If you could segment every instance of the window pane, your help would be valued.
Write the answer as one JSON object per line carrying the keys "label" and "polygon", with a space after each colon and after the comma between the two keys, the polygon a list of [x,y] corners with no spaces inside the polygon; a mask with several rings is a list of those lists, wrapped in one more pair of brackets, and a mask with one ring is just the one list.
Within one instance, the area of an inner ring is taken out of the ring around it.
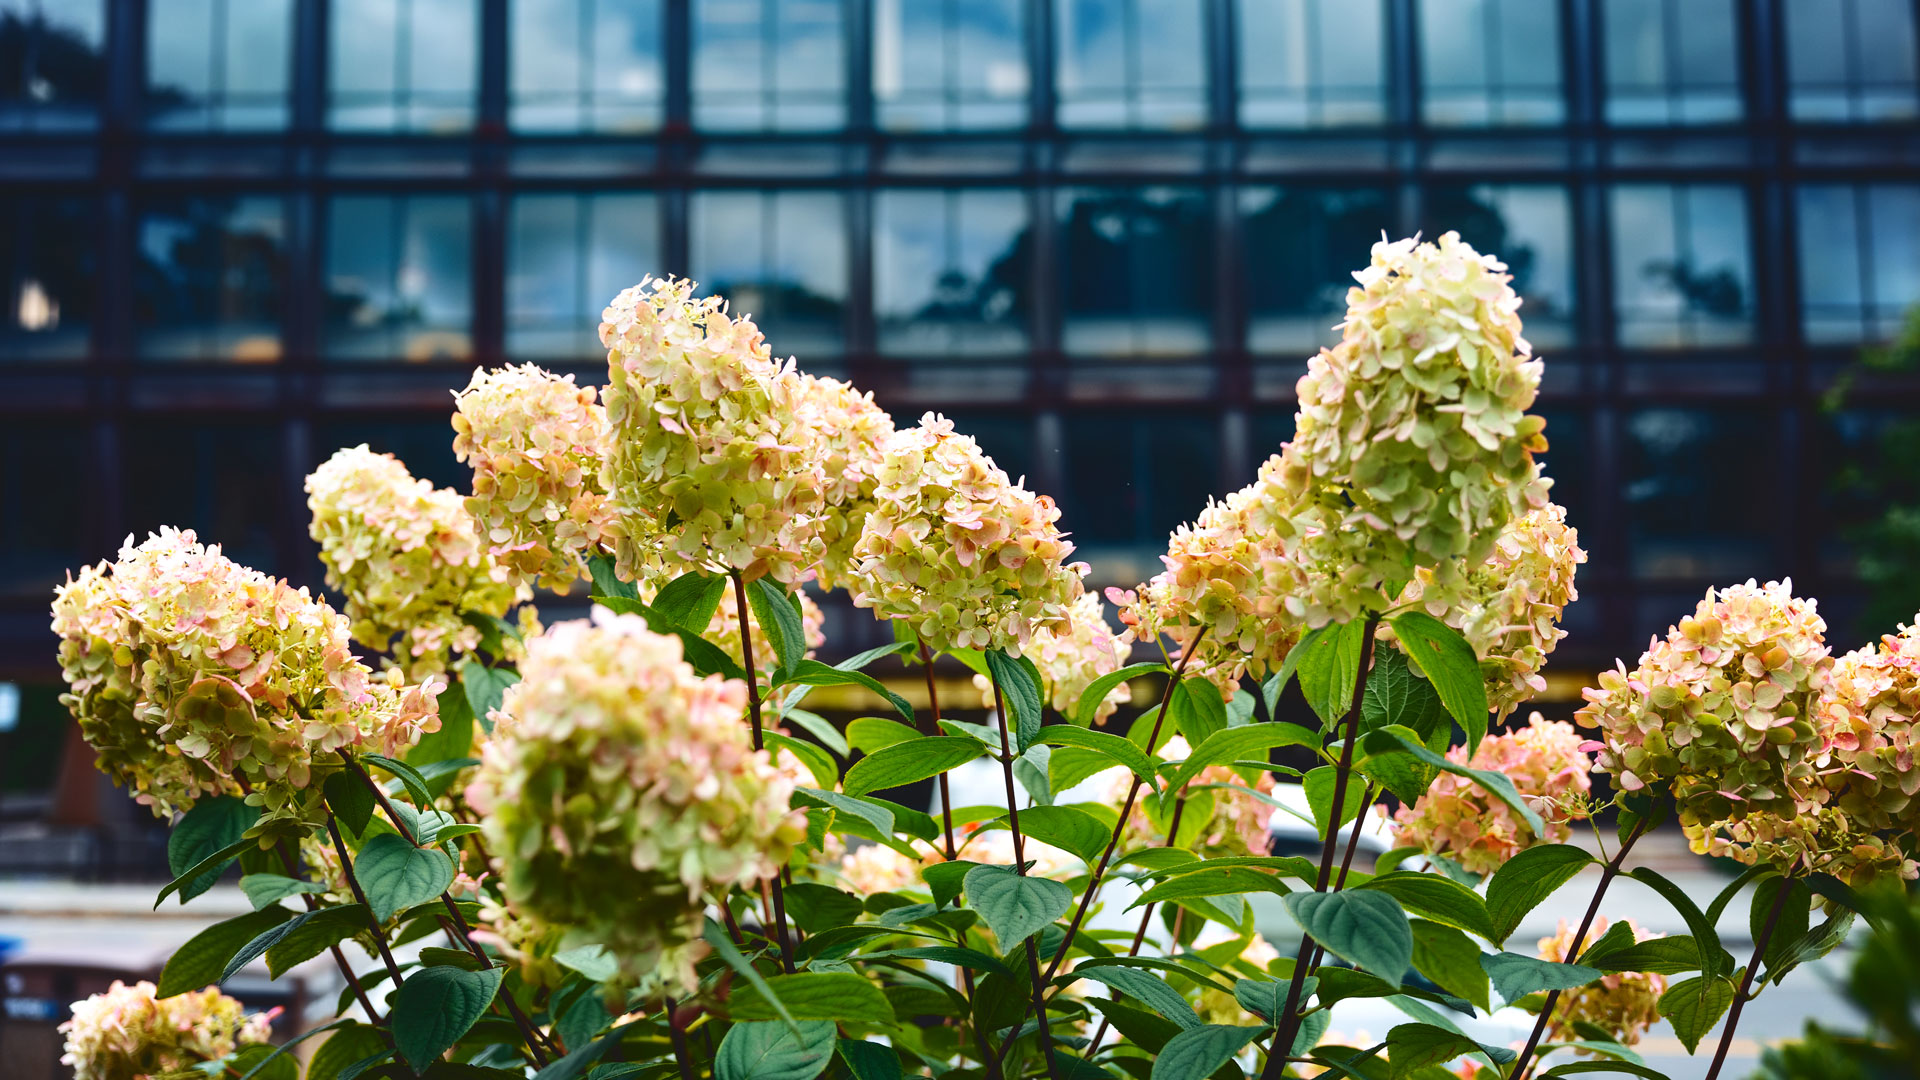
{"label": "window pane", "polygon": [[1781,532],[1770,508],[1775,504],[1776,473],[1770,458],[1775,441],[1756,437],[1756,426],[1766,426],[1752,411],[1657,408],[1637,411],[1628,417],[1625,502],[1628,507],[1632,570],[1636,577],[1734,579],[1777,572],[1773,540]]}
{"label": "window pane", "polygon": [[510,39],[510,126],[524,131],[652,131],[659,126],[663,104],[662,0],[513,0]]}
{"label": "window pane", "polygon": [[391,453],[404,463],[415,478],[428,480],[437,487],[450,487],[463,492],[471,489],[472,470],[458,462],[452,450],[453,432],[447,417],[421,418],[382,418],[336,421],[318,425],[314,437],[315,458],[306,469],[310,472],[339,449],[367,444],[374,453]]}
{"label": "window pane", "polygon": [[1521,313],[1527,339],[1536,346],[1560,346],[1572,343],[1575,333],[1574,312],[1573,243],[1569,201],[1565,188],[1527,185],[1476,185],[1469,187],[1434,188],[1429,197],[1430,236],[1453,230],[1479,251],[1495,255],[1507,264],[1515,289],[1524,298]]}
{"label": "window pane", "polygon": [[1060,495],[1063,523],[1069,523],[1081,557],[1095,558],[1134,555],[1141,564],[1154,562],[1175,526],[1193,519],[1217,485],[1219,473],[1218,422],[1210,416],[1159,412],[1111,412],[1070,414],[1064,421],[1067,490]]}
{"label": "window pane", "polygon": [[0,304],[0,355],[19,360],[80,357],[86,354],[95,295],[97,206],[85,199],[72,198],[0,197]]}
{"label": "window pane", "polygon": [[1742,114],[1736,47],[1738,38],[1733,0],[1606,0],[1604,8],[1608,122],[1629,125],[1720,123],[1738,120]]}
{"label": "window pane", "polygon": [[1069,128],[1188,129],[1202,127],[1206,118],[1206,77],[1202,7],[1199,0],[1061,0],[1057,5],[1057,89],[1060,125]]}
{"label": "window pane", "polygon": [[328,222],[326,352],[340,358],[421,361],[466,358],[470,352],[469,330],[472,310],[470,209],[466,198],[455,196],[339,196],[330,201]]}
{"label": "window pane", "polygon": [[1611,193],[1616,319],[1620,343],[1630,347],[1717,346],[1751,342],[1753,293],[1745,192],[1737,187],[1634,185],[1617,187]]}
{"label": "window pane", "polygon": [[142,354],[148,357],[269,362],[279,359],[282,294],[285,270],[284,205],[279,197],[257,196],[179,200],[153,205],[142,216],[136,270],[136,311]]}
{"label": "window pane", "polygon": [[512,204],[508,252],[506,349],[512,356],[587,359],[601,352],[596,331],[602,311],[619,291],[661,271],[658,200],[650,194],[543,194],[518,196]]}
{"label": "window pane", "polygon": [[709,130],[820,131],[845,126],[845,66],[843,10],[838,0],[695,0],[693,15],[693,118],[696,127]]}
{"label": "window pane", "polygon": [[173,417],[136,421],[126,427],[124,454],[127,524],[137,539],[165,525],[193,529],[201,542],[222,545],[226,556],[273,575],[287,572],[279,566],[275,543],[279,508],[288,500],[261,494],[281,492],[286,481],[281,431],[273,424],[203,422]]}
{"label": "window pane", "polygon": [[1029,78],[1022,27],[1023,15],[1020,0],[876,0],[873,10],[873,90],[879,125],[892,130],[1009,129],[1026,124]]}
{"label": "window pane", "polygon": [[1425,121],[1436,126],[1493,126],[1548,125],[1562,123],[1565,115],[1560,64],[1559,5],[1531,0],[1420,0],[1420,29]]}
{"label": "window pane", "polygon": [[1247,255],[1248,349],[1256,354],[1305,354],[1339,339],[1332,327],[1344,318],[1346,292],[1354,283],[1352,273],[1369,265],[1371,248],[1384,231],[1393,231],[1386,188],[1251,188],[1239,192],[1241,230]]}
{"label": "window pane", "polygon": [[64,0],[50,5],[39,0],[0,0],[0,130],[59,131],[91,130],[98,124],[97,109],[105,91],[105,0]]}
{"label": "window pane", "polygon": [[372,131],[463,132],[473,127],[477,73],[478,0],[332,0],[329,51],[329,125],[337,130]]}
{"label": "window pane", "polygon": [[0,595],[42,597],[87,557],[87,524],[91,509],[86,478],[92,474],[88,424],[72,419],[41,421],[12,418],[0,426]]}
{"label": "window pane", "polygon": [[1920,299],[1920,253],[1908,239],[1920,233],[1920,188],[1904,185],[1817,185],[1799,189],[1799,265],[1804,332],[1809,343],[1824,344],[1887,340],[1899,332],[1907,309]]}
{"label": "window pane", "polygon": [[840,353],[844,344],[844,316],[847,293],[847,241],[841,194],[829,192],[701,192],[694,195],[690,217],[691,275],[707,293],[726,296],[735,315],[750,315],[764,332],[777,356],[797,355],[804,365],[814,355]]}
{"label": "window pane", "polygon": [[1791,112],[1796,119],[1820,122],[1905,120],[1920,115],[1920,99],[1916,90],[1915,20],[1912,5],[1904,0],[1786,0],[1788,66],[1791,85]]}
{"label": "window pane", "polygon": [[1024,350],[1028,343],[1030,247],[1028,211],[1025,194],[1015,191],[913,191],[882,191],[875,202],[874,302],[880,350],[887,354],[915,356],[1004,355]]}
{"label": "window pane", "polygon": [[271,130],[285,127],[288,121],[288,93],[292,14],[292,0],[152,0],[148,10],[148,108],[154,127],[166,130]]}
{"label": "window pane", "polygon": [[1386,118],[1384,63],[1384,3],[1380,0],[1236,0],[1240,123],[1248,127],[1292,128],[1381,124]]}
{"label": "window pane", "polygon": [[1060,207],[1064,235],[1063,344],[1071,353],[1122,356],[1188,355],[1204,351],[1211,342],[1210,315],[1212,251],[1207,199],[1198,191],[1165,188],[1066,192]]}

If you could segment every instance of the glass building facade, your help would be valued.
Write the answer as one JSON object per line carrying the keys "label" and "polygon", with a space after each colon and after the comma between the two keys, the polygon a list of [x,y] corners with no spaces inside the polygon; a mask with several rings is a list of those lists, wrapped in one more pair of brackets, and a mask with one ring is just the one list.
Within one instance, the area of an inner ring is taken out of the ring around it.
{"label": "glass building facade", "polygon": [[684,273],[729,296],[807,369],[852,378],[903,418],[943,410],[1035,489],[1054,494],[1102,583],[1130,584],[1153,570],[1169,529],[1251,475],[1291,432],[1293,387],[1311,351],[1332,341],[1350,277],[1379,237],[1455,230],[1510,263],[1545,370],[1550,470],[1590,553],[1559,669],[1586,671],[1637,651],[1711,584],[1791,574],[1841,629],[1858,592],[1829,498],[1830,480],[1876,425],[1920,403],[1911,386],[1876,389],[1869,411],[1830,413],[1819,395],[1865,346],[1891,337],[1920,295],[1920,71],[1912,0],[0,0],[0,678],[53,681],[45,602],[63,568],[109,555],[126,534],[177,523],[295,581],[317,582],[301,479],[336,447],[367,441],[441,484],[465,484],[450,452],[449,397],[475,366],[527,361],[604,378],[594,327],[605,300],[646,273]]}

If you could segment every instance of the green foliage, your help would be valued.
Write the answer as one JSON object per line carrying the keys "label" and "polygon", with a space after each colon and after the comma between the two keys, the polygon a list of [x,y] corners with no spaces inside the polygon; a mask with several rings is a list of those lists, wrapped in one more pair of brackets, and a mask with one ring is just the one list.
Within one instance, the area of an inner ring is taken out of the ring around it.
{"label": "green foliage", "polygon": [[1335,893],[1296,893],[1285,898],[1285,907],[1302,929],[1327,951],[1397,984],[1411,965],[1413,943],[1405,912],[1393,896],[1373,891],[1350,891]]}
{"label": "green foliage", "polygon": [[814,1080],[833,1058],[837,1045],[835,1025],[827,1021],[802,1021],[795,1029],[778,1022],[761,1021],[734,1024],[720,1043],[714,1066],[716,1080]]}
{"label": "green foliage", "polygon": [[1073,903],[1072,892],[1064,884],[1048,879],[1022,875],[1007,867],[983,865],[974,867],[965,875],[964,888],[969,906],[981,914],[1006,952],[1065,914]]}
{"label": "green foliage", "polygon": [[[236,797],[225,796],[201,801],[185,814],[169,835],[167,849],[169,867],[176,880],[215,856],[236,846],[259,817],[260,811]],[[233,858],[228,857],[179,887],[180,902],[184,904],[214,886]]]}
{"label": "green foliage", "polygon": [[398,1052],[418,1072],[467,1033],[492,1002],[502,983],[501,970],[470,971],[450,966],[432,966],[418,969],[405,979],[393,999],[390,1018]]}
{"label": "green foliage", "polygon": [[914,738],[873,751],[848,769],[841,785],[847,795],[864,795],[872,792],[906,785],[944,773],[980,756],[983,748],[972,739],[952,736]]}
{"label": "green foliage", "polygon": [[453,882],[455,869],[445,852],[432,848],[416,847],[396,834],[384,833],[373,837],[364,844],[354,861],[354,870],[376,919],[384,923],[400,910],[434,899]]}
{"label": "green foliage", "polygon": [[1465,733],[1469,758],[1475,752],[1487,729],[1489,709],[1484,682],[1473,647],[1455,630],[1423,610],[1411,610],[1393,616],[1391,623],[1400,646],[1431,683],[1447,710]]}
{"label": "green foliage", "polygon": [[1492,933],[1487,937],[1496,945],[1503,945],[1530,912],[1594,861],[1589,852],[1571,845],[1536,845],[1522,851],[1495,872],[1486,885],[1486,904],[1492,924]]}

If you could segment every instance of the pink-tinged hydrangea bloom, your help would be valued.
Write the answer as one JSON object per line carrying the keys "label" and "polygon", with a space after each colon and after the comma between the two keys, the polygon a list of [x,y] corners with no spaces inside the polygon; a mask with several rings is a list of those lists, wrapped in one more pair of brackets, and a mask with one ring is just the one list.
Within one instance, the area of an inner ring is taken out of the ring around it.
{"label": "pink-tinged hydrangea bloom", "polygon": [[108,991],[72,1004],[70,1018],[58,1027],[66,1038],[61,1063],[72,1067],[74,1080],[138,1080],[219,1060],[245,1046],[269,1042],[270,1026],[280,1009],[246,1016],[242,1004],[213,987],[159,999],[154,983],[141,981],[131,985],[115,980]]}
{"label": "pink-tinged hydrangea bloom", "polygon": [[1822,741],[1813,723],[1833,665],[1814,601],[1793,597],[1790,580],[1761,586],[1751,582],[1708,592],[1692,614],[1651,644],[1636,668],[1602,672],[1598,687],[1582,691],[1587,703],[1575,716],[1584,727],[1599,727],[1603,743],[1597,762],[1629,792],[1655,785],[1671,792],[1694,850],[1705,853],[1724,824],[1761,817],[1789,821],[1812,805],[1810,786]]}
{"label": "pink-tinged hydrangea bloom", "polygon": [[[1232,784],[1270,795],[1274,786],[1273,774],[1262,770],[1250,784],[1247,777],[1222,764],[1205,767],[1190,783],[1178,828],[1181,845],[1203,858],[1266,855],[1270,844],[1268,825],[1272,812],[1271,806],[1250,794],[1226,788],[1201,787],[1210,784]],[[1127,836],[1141,843],[1164,843],[1172,821],[1173,803],[1170,799],[1164,813],[1157,806],[1158,801],[1143,794],[1135,803],[1127,827]],[[1116,807],[1123,805],[1133,778],[1126,770],[1110,770],[1108,803]],[[1169,762],[1181,762],[1191,755],[1191,748],[1184,738],[1175,734],[1165,742],[1158,756]]]}
{"label": "pink-tinged hydrangea bloom", "polygon": [[1593,759],[1581,748],[1584,742],[1571,724],[1546,720],[1534,712],[1527,727],[1486,737],[1469,761],[1465,746],[1455,746],[1446,753],[1450,761],[1505,775],[1547,826],[1547,836],[1537,836],[1506,804],[1492,797],[1469,779],[1442,772],[1415,805],[1401,808],[1395,815],[1395,843],[1454,860],[1471,873],[1491,874],[1524,848],[1540,842],[1563,843],[1570,835],[1569,821],[1585,818]]}
{"label": "pink-tinged hydrangea bloom", "polygon": [[217,546],[201,546],[191,532],[164,529],[136,547],[129,536],[116,562],[88,569],[56,592],[52,619],[70,692],[63,698],[98,751],[98,766],[163,817],[205,795],[238,793],[237,777],[249,780],[260,803],[276,811],[316,797],[309,787],[314,769],[332,767],[337,749],[364,744],[395,754],[438,725],[436,697],[444,684],[435,677],[410,688],[393,678],[377,679],[351,652],[348,620],[309,593],[227,559]]}
{"label": "pink-tinged hydrangea bloom", "polygon": [[[738,607],[730,588],[717,607],[702,636],[738,662],[743,656],[739,626]],[[825,617],[817,603],[804,591],[797,591],[808,657],[812,657],[815,650],[827,643],[822,629]],[[748,617],[753,639],[755,672],[762,673],[773,670],[778,665],[778,658],[770,640],[759,624],[758,616],[749,608]]]}
{"label": "pink-tinged hydrangea bloom", "polygon": [[[942,849],[917,839],[908,842],[918,855],[913,859],[888,846],[867,843],[850,850],[839,849],[837,839],[830,836],[826,862],[838,866],[837,885],[863,897],[883,892],[929,893],[929,888],[921,874],[923,868],[947,861]],[[1014,857],[1011,833],[1003,829],[982,829],[978,823],[957,829],[958,857],[963,860],[992,865],[1012,866]],[[1023,850],[1033,876],[1062,879],[1085,872],[1084,864],[1075,856],[1029,837],[1023,839]]]}
{"label": "pink-tinged hydrangea bloom", "polygon": [[692,281],[647,279],[617,296],[604,313],[599,336],[609,351],[610,382],[604,397],[611,436],[602,477],[615,523],[618,572],[627,580],[639,579],[653,560],[663,558],[670,564],[731,569],[751,578],[768,575],[788,586],[809,579],[823,556],[826,476],[819,428],[808,421],[819,412],[817,399],[792,364],[775,365],[760,331],[748,318],[731,318],[720,298],[694,299]]}
{"label": "pink-tinged hydrangea bloom", "polygon": [[[1060,714],[1071,717],[1082,695],[1098,677],[1116,671],[1126,664],[1132,642],[1131,634],[1114,634],[1106,619],[1099,594],[1082,592],[1068,607],[1062,622],[1036,630],[1024,653],[1035,665],[1040,674],[1043,700]],[[1129,699],[1130,692],[1124,683],[1113,688],[1095,708],[1093,723],[1101,724]],[[983,707],[994,708],[992,684],[986,676],[975,674],[972,680],[982,696]]]}
{"label": "pink-tinged hydrangea bloom", "polygon": [[492,371],[476,370],[467,388],[455,394],[454,454],[474,469],[473,492],[465,505],[482,532],[491,556],[527,580],[563,593],[585,573],[585,558],[612,548],[607,497],[599,479],[607,441],[606,416],[593,387],[575,387],[573,375],[559,376],[528,363]]}
{"label": "pink-tinged hydrangea bloom", "polygon": [[520,683],[509,689],[467,798],[480,815],[506,901],[528,919],[576,932],[582,941],[604,944],[618,958],[625,983],[682,994],[695,987],[704,896],[772,877],[805,835],[805,816],[789,810],[792,782],[777,772],[765,751],[753,750],[745,722],[746,688],[742,682],[694,676],[677,638],[651,633],[637,616],[616,616],[596,607],[593,620],[561,623],[528,644]]}
{"label": "pink-tinged hydrangea bloom", "polygon": [[338,451],[305,480],[311,519],[310,535],[320,546],[328,585],[344,594],[355,641],[369,648],[386,651],[397,634],[404,637],[394,652],[402,669],[416,676],[444,671],[450,653],[464,653],[476,648],[480,632],[462,619],[463,613],[502,617],[515,602],[531,596],[525,586],[516,586],[483,548],[460,494],[411,477],[405,465],[389,454],[375,454],[364,444]]}
{"label": "pink-tinged hydrangea bloom", "polygon": [[1409,567],[1432,569],[1428,600],[1448,607],[1465,584],[1464,573],[1485,559],[1508,520],[1545,501],[1547,487],[1533,456],[1546,449],[1541,417],[1530,415],[1542,371],[1520,331],[1519,302],[1503,264],[1447,233],[1436,244],[1408,240],[1374,245],[1371,266],[1356,273],[1340,344],[1315,356],[1297,387],[1299,409],[1295,439],[1283,451],[1282,476],[1293,503],[1291,528],[1285,538],[1300,569],[1301,591],[1288,598],[1295,614],[1315,626],[1388,610]]}
{"label": "pink-tinged hydrangea bloom", "polygon": [[854,566],[854,554],[866,516],[874,507],[882,450],[895,430],[892,417],[873,402],[871,393],[861,394],[849,384],[832,379],[801,374],[798,406],[803,423],[815,432],[814,453],[823,468],[825,505],[820,527],[824,547],[818,571],[821,586],[831,589],[849,585]]}
{"label": "pink-tinged hydrangea bloom", "polygon": [[[1501,533],[1489,558],[1468,573],[1452,604],[1430,603],[1427,611],[1459,630],[1473,648],[1486,675],[1486,691],[1497,723],[1547,686],[1540,673],[1548,656],[1566,633],[1558,624],[1565,607],[1579,597],[1574,585],[1577,567],[1587,561],[1576,531],[1566,524],[1564,508],[1550,502],[1513,519]],[[1422,567],[1402,595],[1402,604],[1424,599],[1434,572]],[[1382,626],[1383,636],[1391,638],[1390,628]]]}
{"label": "pink-tinged hydrangea bloom", "polygon": [[[1586,986],[1564,992],[1544,1034],[1548,1042],[1575,1041],[1586,1037],[1577,1032],[1576,1025],[1589,1024],[1601,1029],[1622,1045],[1635,1045],[1650,1026],[1659,1021],[1658,1000],[1668,987],[1666,977],[1657,973],[1613,972]],[[1575,930],[1563,918],[1555,935],[1539,940],[1539,959],[1566,964],[1576,959],[1570,955]],[[1608,919],[1599,916],[1586,940],[1587,944],[1598,941],[1608,928]],[[1659,933],[1645,931],[1628,918],[1636,943],[1662,937]]]}
{"label": "pink-tinged hydrangea bloom", "polygon": [[1038,629],[1059,623],[1080,591],[1081,564],[1065,563],[1074,547],[1055,526],[1060,513],[1051,499],[1020,488],[980,450],[973,438],[956,434],[950,421],[928,412],[917,427],[897,431],[884,446],[875,494],[876,506],[867,516],[854,556],[853,602],[883,618],[903,620],[932,648],[1003,649],[1018,656]]}

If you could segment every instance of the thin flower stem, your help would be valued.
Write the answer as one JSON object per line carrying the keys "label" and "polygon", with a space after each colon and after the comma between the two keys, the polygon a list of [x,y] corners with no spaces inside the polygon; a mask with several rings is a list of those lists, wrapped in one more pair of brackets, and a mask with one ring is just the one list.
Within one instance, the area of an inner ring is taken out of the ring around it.
{"label": "thin flower stem", "polygon": [[1779,882],[1775,898],[1763,927],[1755,942],[1755,947],[1724,1024],[1721,1036],[1706,1080],[1717,1080],[1727,1056],[1756,972],[1764,960],[1767,949],[1794,885],[1793,879],[1782,877]]}
{"label": "thin flower stem", "polygon": [[[995,696],[995,710],[1001,742],[1001,757],[1014,850],[1015,872],[1023,877],[1027,872],[1024,850],[1024,838],[1019,824],[1013,764],[1013,751],[1008,727],[1003,693],[998,680],[990,678]],[[1026,947],[1033,986],[1033,1001],[1039,1028],[1039,1047],[1050,1078],[1058,1080],[1057,1068],[1053,1059],[1050,1031],[1045,1009],[1044,987],[1040,980],[1036,949],[1033,939],[1029,938]],[[1009,1033],[1001,1048],[998,1059],[1003,1060],[1024,1023],[1024,1018]]]}
{"label": "thin flower stem", "polygon": [[696,1080],[696,1073],[687,1042],[685,1029],[677,1017],[676,1002],[671,998],[665,998],[664,1007],[667,1016],[675,1059],[678,1065],[680,1074],[683,1080]]}
{"label": "thin flower stem", "polygon": [[[1613,858],[1604,864],[1601,879],[1596,888],[1588,908],[1568,949],[1567,956],[1569,960],[1576,959],[1597,916],[1598,910],[1610,883],[1618,874],[1635,842],[1644,834],[1647,819],[1642,818],[1632,831],[1623,839]],[[1542,1038],[1561,995],[1561,990],[1550,991],[1544,1002],[1528,1040],[1508,1074],[1509,1080],[1521,1080]]]}
{"label": "thin flower stem", "polygon": [[[1355,744],[1358,740],[1361,707],[1375,645],[1378,617],[1369,616],[1365,623],[1352,696],[1345,720],[1345,736],[1330,804],[1334,821],[1344,805],[1346,789],[1351,776]],[[1300,1021],[1299,1010],[1310,958],[1316,946],[1311,936],[1303,933],[1285,1005],[1281,1012],[1274,1046],[1280,1053],[1269,1053],[1261,1080],[1279,1080],[1285,1069],[1285,1054],[1290,1052]],[[1337,826],[1330,824],[1326,832],[1315,892],[1326,892],[1331,881],[1339,833]]]}
{"label": "thin flower stem", "polygon": [[[918,649],[924,672],[931,716],[928,726],[924,733],[931,736],[939,736],[941,713],[933,671],[933,655],[926,643],[921,639]],[[954,838],[950,789],[947,770],[937,775],[945,837],[946,859],[951,862],[957,858],[957,849]]]}
{"label": "thin flower stem", "polygon": [[[764,748],[762,718],[762,704],[753,657],[753,634],[744,582],[738,571],[730,571],[741,633],[743,660],[748,696],[753,748],[757,751]],[[776,874],[770,881],[772,913],[784,971],[790,975],[796,971],[785,911],[783,885]]]}
{"label": "thin flower stem", "polygon": [[341,862],[342,871],[356,900],[367,912],[367,919],[378,951],[396,988],[400,985],[403,979],[400,969],[387,944],[385,930],[374,913],[352,867],[352,858],[345,845],[330,807],[327,813],[326,828]]}

